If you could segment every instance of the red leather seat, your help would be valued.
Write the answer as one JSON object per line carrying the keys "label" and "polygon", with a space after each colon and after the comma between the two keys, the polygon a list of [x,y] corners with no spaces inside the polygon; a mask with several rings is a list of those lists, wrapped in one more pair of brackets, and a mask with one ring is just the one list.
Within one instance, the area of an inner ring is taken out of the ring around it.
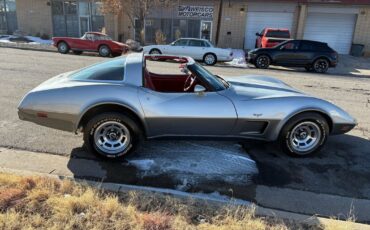
{"label": "red leather seat", "polygon": [[149,72],[145,67],[144,74],[144,87],[147,88],[148,88],[155,91],[156,90],[154,85],[151,79],[151,77]]}

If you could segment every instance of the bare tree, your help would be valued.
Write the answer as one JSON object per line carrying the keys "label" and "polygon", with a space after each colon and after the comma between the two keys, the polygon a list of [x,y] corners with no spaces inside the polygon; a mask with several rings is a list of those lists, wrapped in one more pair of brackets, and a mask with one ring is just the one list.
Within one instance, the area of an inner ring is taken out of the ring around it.
{"label": "bare tree", "polygon": [[[144,21],[154,8],[159,7],[168,7],[178,1],[176,0],[103,0],[102,11],[105,14],[111,14],[118,15],[122,12],[127,15],[133,28],[139,29],[141,36],[140,35],[141,43],[145,44],[144,31],[145,26]],[[135,20],[139,23],[135,27]]]}

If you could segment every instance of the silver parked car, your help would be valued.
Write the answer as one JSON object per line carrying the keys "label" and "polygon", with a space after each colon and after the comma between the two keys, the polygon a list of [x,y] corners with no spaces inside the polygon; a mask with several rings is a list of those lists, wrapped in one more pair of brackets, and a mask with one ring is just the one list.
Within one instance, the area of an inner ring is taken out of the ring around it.
{"label": "silver parked car", "polygon": [[180,73],[162,74],[150,72],[146,64],[167,64],[163,62],[153,62],[163,57],[137,54],[130,55],[99,63],[83,69],[59,75],[43,83],[31,91],[24,97],[19,106],[19,115],[20,119],[61,130],[84,133],[84,141],[90,151],[109,158],[116,158],[133,151],[139,145],[141,140],[168,137],[255,139],[279,142],[286,153],[297,156],[303,156],[316,152],[323,146],[329,135],[346,133],[356,125],[356,120],[340,108],[324,100],[303,93],[274,78],[263,76],[244,76],[223,78],[213,74],[189,57],[167,56],[162,58],[180,63]]}
{"label": "silver parked car", "polygon": [[143,52],[147,54],[156,55],[160,54],[167,55],[183,55],[191,57],[196,60],[202,61],[207,65],[214,65],[218,62],[228,62],[233,60],[233,53],[231,49],[227,49],[215,47],[211,42],[205,39],[185,38],[181,38],[167,45],[152,45],[143,47]]}

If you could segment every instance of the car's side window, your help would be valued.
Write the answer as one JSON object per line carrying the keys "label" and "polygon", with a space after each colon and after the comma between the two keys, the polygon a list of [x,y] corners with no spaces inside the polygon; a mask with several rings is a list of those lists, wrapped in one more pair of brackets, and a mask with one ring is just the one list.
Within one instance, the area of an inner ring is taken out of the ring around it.
{"label": "car's side window", "polygon": [[283,50],[297,50],[299,46],[299,42],[295,41],[290,41],[292,42],[288,42],[281,46],[280,48]]}
{"label": "car's side window", "polygon": [[86,34],[86,40],[91,40],[91,41],[95,40],[95,35],[91,34]]}
{"label": "car's side window", "polygon": [[176,46],[187,46],[188,40],[184,39],[181,39],[177,41],[173,44]]}
{"label": "car's side window", "polygon": [[304,51],[311,51],[315,50],[315,48],[313,44],[308,42],[302,42],[301,45],[301,50]]}
{"label": "car's side window", "polygon": [[83,69],[71,75],[71,79],[78,80],[88,80],[109,81],[122,81],[124,78],[124,67],[125,59],[123,58],[119,58],[119,59],[107,61],[105,62],[96,64]]}
{"label": "car's side window", "polygon": [[189,46],[198,47],[204,47],[204,42],[200,40],[190,40],[189,42]]}

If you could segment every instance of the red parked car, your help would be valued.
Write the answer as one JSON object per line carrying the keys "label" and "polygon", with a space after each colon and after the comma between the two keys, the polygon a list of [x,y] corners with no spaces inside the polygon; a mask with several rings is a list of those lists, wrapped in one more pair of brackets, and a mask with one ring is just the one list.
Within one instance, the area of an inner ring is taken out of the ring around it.
{"label": "red parked car", "polygon": [[84,51],[94,52],[98,52],[100,56],[105,57],[115,56],[119,56],[128,52],[129,46],[125,44],[118,42],[114,41],[107,35],[102,33],[96,32],[86,32],[81,38],[61,37],[52,37],[53,45],[58,48],[58,51],[63,54],[65,54],[72,50],[74,54],[80,55]]}
{"label": "red parked car", "polygon": [[255,48],[266,48],[273,47],[287,40],[291,39],[290,31],[287,29],[267,28],[266,28],[261,31],[261,33],[256,33],[257,38]]}

